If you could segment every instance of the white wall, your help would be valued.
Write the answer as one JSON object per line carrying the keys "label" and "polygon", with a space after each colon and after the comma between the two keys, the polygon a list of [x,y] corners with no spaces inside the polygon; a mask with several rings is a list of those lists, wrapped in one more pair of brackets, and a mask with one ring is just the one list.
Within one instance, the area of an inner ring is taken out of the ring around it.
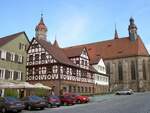
{"label": "white wall", "polygon": [[[109,83],[109,78],[107,76],[98,74],[95,74],[95,81],[94,79],[95,84],[102,85],[108,85]],[[98,63],[98,64],[93,65],[93,66],[99,73],[106,74],[106,69],[105,65],[103,61],[103,59],[100,59]]]}

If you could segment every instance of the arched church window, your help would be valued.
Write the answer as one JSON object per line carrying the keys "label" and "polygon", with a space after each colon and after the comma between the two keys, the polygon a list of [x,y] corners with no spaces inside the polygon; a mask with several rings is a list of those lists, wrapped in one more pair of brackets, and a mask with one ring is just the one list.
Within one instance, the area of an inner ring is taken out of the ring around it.
{"label": "arched church window", "polygon": [[131,78],[132,80],[136,80],[136,73],[135,66],[135,62],[133,61],[131,61]]}
{"label": "arched church window", "polygon": [[143,60],[143,79],[146,80],[146,65],[145,67],[146,63],[145,65],[145,60]]}
{"label": "arched church window", "polygon": [[110,63],[107,63],[106,66],[106,73],[109,74],[110,74]]}
{"label": "arched church window", "polygon": [[149,74],[150,76],[150,59],[148,62],[148,66]]}
{"label": "arched church window", "polygon": [[119,80],[123,80],[123,69],[122,64],[123,63],[119,62],[118,67],[118,74]]}

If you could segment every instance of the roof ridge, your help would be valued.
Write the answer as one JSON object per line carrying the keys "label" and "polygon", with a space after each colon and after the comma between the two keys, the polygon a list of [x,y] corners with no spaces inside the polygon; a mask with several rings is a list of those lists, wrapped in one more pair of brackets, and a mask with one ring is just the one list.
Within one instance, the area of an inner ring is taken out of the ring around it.
{"label": "roof ridge", "polygon": [[8,37],[15,36],[13,35],[18,35],[26,32],[24,31],[19,31],[21,32],[14,33],[0,38],[1,39]]}
{"label": "roof ridge", "polygon": [[21,35],[23,32],[26,36],[27,37],[26,33],[23,31],[21,32],[20,32],[6,36],[5,36],[1,38],[0,39],[0,46],[2,46],[6,44],[10,41],[15,39],[16,37],[17,39],[17,36]]}
{"label": "roof ridge", "polygon": [[[81,44],[67,47],[63,48],[64,49],[74,47],[84,46],[89,45],[100,43],[111,41],[117,41],[113,39],[109,39],[111,40],[106,40],[95,42],[93,42],[85,44]],[[122,37],[117,40],[120,40],[125,39],[130,37],[127,37],[129,36],[125,37]]]}

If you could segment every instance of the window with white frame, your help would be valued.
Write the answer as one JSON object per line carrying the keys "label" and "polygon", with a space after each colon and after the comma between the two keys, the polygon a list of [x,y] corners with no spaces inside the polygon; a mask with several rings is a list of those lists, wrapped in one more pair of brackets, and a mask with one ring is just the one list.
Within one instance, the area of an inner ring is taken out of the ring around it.
{"label": "window with white frame", "polygon": [[6,59],[6,51],[2,50],[1,53],[1,59]]}
{"label": "window with white frame", "polygon": [[21,80],[22,76],[22,72],[18,72],[18,79],[16,80]]}
{"label": "window with white frame", "polygon": [[13,70],[10,70],[10,79],[13,80],[14,72]]}
{"label": "window with white frame", "polygon": [[18,71],[14,71],[13,80],[21,80],[22,76],[22,72]]}
{"label": "window with white frame", "polygon": [[0,79],[4,79],[5,71],[5,69],[0,69]]}
{"label": "window with white frame", "polygon": [[10,57],[11,61],[15,61],[15,54],[13,53],[9,54],[12,55]]}
{"label": "window with white frame", "polygon": [[18,61],[20,63],[22,63],[22,58],[24,58],[20,55],[19,54]]}

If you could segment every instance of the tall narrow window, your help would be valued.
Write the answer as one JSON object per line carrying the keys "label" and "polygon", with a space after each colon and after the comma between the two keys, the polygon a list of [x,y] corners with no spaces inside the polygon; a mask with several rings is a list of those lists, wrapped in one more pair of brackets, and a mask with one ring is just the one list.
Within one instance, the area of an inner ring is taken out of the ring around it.
{"label": "tall narrow window", "polygon": [[69,86],[69,92],[72,92],[72,86]]}
{"label": "tall narrow window", "polygon": [[106,68],[106,73],[109,74],[110,74],[110,63],[107,63]]}
{"label": "tall narrow window", "polygon": [[19,55],[15,54],[15,62],[18,63],[18,56]]}
{"label": "tall narrow window", "polygon": [[118,67],[118,76],[119,80],[123,80],[123,70],[121,62],[119,62]]}
{"label": "tall narrow window", "polygon": [[145,64],[145,60],[143,60],[143,79],[146,80],[146,69]]}
{"label": "tall narrow window", "polygon": [[12,79],[17,80],[18,79],[18,75],[19,73],[15,71],[14,72],[14,78]]}
{"label": "tall narrow window", "polygon": [[4,69],[0,69],[0,79],[3,79],[4,78],[5,70]]}
{"label": "tall narrow window", "polygon": [[132,80],[136,80],[136,74],[135,65],[134,61],[131,61],[131,78]]}
{"label": "tall narrow window", "polygon": [[6,59],[7,61],[11,61],[11,55],[8,51],[6,54]]}
{"label": "tall narrow window", "polygon": [[36,67],[35,70],[35,75],[39,75],[39,67]]}
{"label": "tall narrow window", "polygon": [[6,70],[5,73],[5,79],[9,79],[10,77],[10,71]]}
{"label": "tall narrow window", "polygon": [[47,66],[46,68],[46,72],[47,74],[51,74],[52,72],[52,66]]}
{"label": "tall narrow window", "polygon": [[78,86],[78,91],[80,94],[80,86]]}

